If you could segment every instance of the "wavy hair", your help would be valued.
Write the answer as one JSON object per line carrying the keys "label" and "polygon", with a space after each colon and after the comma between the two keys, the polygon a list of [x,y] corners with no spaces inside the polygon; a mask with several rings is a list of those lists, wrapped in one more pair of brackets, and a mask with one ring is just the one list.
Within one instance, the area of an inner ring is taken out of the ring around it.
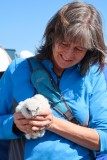
{"label": "wavy hair", "polygon": [[90,65],[93,65],[97,63],[99,64],[99,68],[100,72],[103,68],[105,59],[105,55],[107,54],[107,49],[104,40],[102,28],[102,22],[100,14],[96,9],[95,7],[91,5],[84,2],[73,2],[66,5],[59,10],[49,21],[45,30],[42,43],[38,50],[38,53],[37,58],[42,60],[45,59],[51,59],[52,55],[52,46],[56,43],[60,43],[65,40],[70,43],[75,43],[79,41],[81,46],[87,49],[87,52],[85,56],[80,63],[80,74],[82,75],[86,73],[89,69]]}

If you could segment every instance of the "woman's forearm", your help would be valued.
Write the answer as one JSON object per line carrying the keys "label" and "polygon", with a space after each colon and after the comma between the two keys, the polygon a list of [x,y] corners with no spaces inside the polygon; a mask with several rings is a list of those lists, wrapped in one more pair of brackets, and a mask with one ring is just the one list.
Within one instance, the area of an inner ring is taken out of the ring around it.
{"label": "woman's forearm", "polygon": [[63,137],[86,148],[93,150],[97,150],[96,151],[100,150],[100,142],[98,132],[97,134],[96,130],[89,128],[78,125],[62,119],[58,118],[54,116],[53,117],[53,122],[51,126],[50,125],[49,130],[57,134],[58,134]]}

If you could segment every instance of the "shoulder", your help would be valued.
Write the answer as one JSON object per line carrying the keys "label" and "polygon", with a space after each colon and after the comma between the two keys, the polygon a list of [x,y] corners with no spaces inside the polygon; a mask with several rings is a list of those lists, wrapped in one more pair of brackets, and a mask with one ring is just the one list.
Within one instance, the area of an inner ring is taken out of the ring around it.
{"label": "shoulder", "polygon": [[106,81],[105,77],[104,70],[103,71],[99,71],[98,68],[100,66],[96,65],[92,65],[94,66],[91,66],[89,72],[87,73],[87,77],[88,77],[90,82],[93,87],[96,86],[101,86],[105,88],[106,86]]}
{"label": "shoulder", "polygon": [[[15,72],[17,69],[21,69],[22,70],[27,67],[28,67],[27,59],[19,58],[15,59],[14,59],[10,65],[9,64],[8,71],[9,69],[11,73]],[[24,67],[24,68],[23,69],[23,67]]]}
{"label": "shoulder", "polygon": [[18,59],[14,59],[8,67],[3,76],[4,79],[11,79],[13,81],[17,79],[19,79],[23,77],[24,79],[24,77],[28,77],[29,74],[30,76],[31,71],[30,70],[29,63],[28,65],[27,59],[17,58]]}

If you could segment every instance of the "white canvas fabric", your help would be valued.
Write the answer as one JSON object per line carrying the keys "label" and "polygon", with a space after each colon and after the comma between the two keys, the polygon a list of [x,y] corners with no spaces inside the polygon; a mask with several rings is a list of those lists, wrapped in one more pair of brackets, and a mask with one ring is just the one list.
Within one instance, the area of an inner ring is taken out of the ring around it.
{"label": "white canvas fabric", "polygon": [[18,58],[26,58],[34,56],[31,52],[27,50],[24,50],[22,51],[18,54],[17,55]]}
{"label": "white canvas fabric", "polygon": [[4,49],[0,47],[0,72],[4,72],[7,68],[10,63],[11,63],[11,59],[8,54]]}

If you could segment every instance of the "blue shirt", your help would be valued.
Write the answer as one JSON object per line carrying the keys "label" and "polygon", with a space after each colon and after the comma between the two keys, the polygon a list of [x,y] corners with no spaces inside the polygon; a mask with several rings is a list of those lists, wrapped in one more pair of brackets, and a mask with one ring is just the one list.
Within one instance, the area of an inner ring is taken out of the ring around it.
{"label": "blue shirt", "polygon": [[[74,116],[79,121],[81,125],[89,125],[87,126],[94,129],[98,132],[100,139],[100,151],[103,152],[107,151],[107,93],[105,77],[103,72],[101,73],[97,72],[97,66],[92,66],[87,74],[80,76],[79,64],[65,70],[62,75],[60,79],[59,86],[60,90],[66,101],[71,108]],[[3,76],[0,87],[0,97],[3,97],[0,100],[0,116],[1,114],[0,121],[0,139],[15,139],[20,138],[12,132],[13,120],[13,116],[10,111],[11,109],[13,97],[15,98],[17,102],[23,101],[27,98],[34,96],[34,88],[30,82],[31,71],[28,64],[27,60],[22,59],[18,59],[13,61]],[[56,134],[46,130],[44,137],[33,140],[25,140],[24,155],[24,160],[39,160],[37,159],[44,160],[59,160],[59,159],[63,160],[67,159],[68,160],[77,160],[82,159],[92,160],[91,151],[64,138]],[[49,71],[53,77],[57,84],[58,80],[56,75],[52,69],[53,65],[50,61],[46,60],[46,61],[42,62]],[[59,113],[52,109],[53,114],[58,117],[65,119]]]}

